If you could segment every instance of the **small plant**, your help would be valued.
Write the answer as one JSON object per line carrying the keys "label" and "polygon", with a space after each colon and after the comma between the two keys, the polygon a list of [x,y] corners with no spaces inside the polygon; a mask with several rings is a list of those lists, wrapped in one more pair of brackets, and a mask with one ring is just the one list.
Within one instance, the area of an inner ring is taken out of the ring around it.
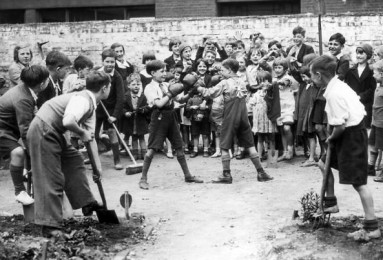
{"label": "small plant", "polygon": [[318,211],[319,207],[320,200],[320,196],[315,192],[312,189],[311,191],[303,195],[300,200],[302,213],[303,217],[303,222],[308,221],[312,222],[314,219],[313,215]]}

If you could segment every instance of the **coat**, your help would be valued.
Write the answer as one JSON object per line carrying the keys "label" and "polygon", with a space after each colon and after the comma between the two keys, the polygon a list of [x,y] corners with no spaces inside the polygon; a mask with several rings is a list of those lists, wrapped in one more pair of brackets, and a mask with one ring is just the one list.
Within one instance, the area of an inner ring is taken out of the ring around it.
{"label": "coat", "polygon": [[0,97],[0,138],[4,138],[16,141],[16,142],[21,138],[24,144],[27,145],[26,138],[27,132],[29,128],[31,122],[34,117],[36,103],[28,87],[22,83],[8,90],[4,95]]}
{"label": "coat", "polygon": [[[308,54],[313,53],[314,53],[314,51],[313,47],[304,43],[303,43],[299,51],[297,58],[297,60],[299,63],[303,63],[303,57]],[[291,49],[295,46],[293,45],[289,47],[288,47],[286,52],[289,54]]]}
{"label": "coat", "polygon": [[61,95],[62,93],[62,87],[59,81],[60,88],[57,94],[53,83],[51,79],[49,79],[49,82],[46,88],[38,94],[37,105],[38,109],[39,108],[47,101],[58,95]]}
{"label": "coat", "polygon": [[367,127],[371,127],[372,115],[372,107],[374,99],[374,94],[376,87],[376,81],[373,76],[373,72],[367,64],[366,67],[359,78],[357,65],[353,66],[346,74],[344,81],[360,96],[360,101],[364,106],[367,114],[365,118],[365,124]]}
{"label": "coat", "polygon": [[[122,130],[125,135],[133,135],[134,131],[134,125],[136,128],[136,135],[143,135],[148,133],[148,120],[147,120],[150,116],[151,109],[149,107],[147,103],[147,99],[143,93],[140,95],[137,101],[137,108],[138,109],[134,110],[132,102],[132,96],[130,91],[125,94],[125,100],[123,105]],[[136,111],[131,117],[126,117],[125,114],[127,112],[133,112]]]}

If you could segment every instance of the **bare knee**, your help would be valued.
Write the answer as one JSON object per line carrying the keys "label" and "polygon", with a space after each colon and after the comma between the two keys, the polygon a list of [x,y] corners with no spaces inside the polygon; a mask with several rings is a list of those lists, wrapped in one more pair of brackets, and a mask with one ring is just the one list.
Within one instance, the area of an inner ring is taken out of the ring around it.
{"label": "bare knee", "polygon": [[22,147],[18,147],[12,150],[10,155],[11,157],[11,164],[17,166],[22,166],[24,163],[25,153],[23,148]]}

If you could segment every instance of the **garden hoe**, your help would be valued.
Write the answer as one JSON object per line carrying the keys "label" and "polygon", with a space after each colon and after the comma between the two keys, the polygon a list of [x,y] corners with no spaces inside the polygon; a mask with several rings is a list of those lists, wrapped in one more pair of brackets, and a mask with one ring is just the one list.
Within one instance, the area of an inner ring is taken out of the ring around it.
{"label": "garden hoe", "polygon": [[328,213],[324,212],[323,208],[325,193],[327,188],[329,176],[331,168],[330,169],[331,153],[330,145],[329,143],[327,149],[326,154],[326,158],[324,170],[324,174],[322,182],[321,192],[320,196],[319,207],[318,211],[312,216],[314,217],[313,228],[314,230],[324,226],[328,224],[330,220],[331,214],[332,213]]}
{"label": "garden hoe", "polygon": [[[129,155],[132,161],[133,161],[133,165],[128,165],[126,168],[126,174],[129,175],[137,174],[142,172],[143,164],[141,163],[137,163],[122,137],[115,124],[113,122],[112,124],[117,134],[120,141],[124,147],[124,148]],[[100,102],[101,106],[102,106],[104,111],[108,117],[109,118],[110,116],[107,110],[102,102]]]}
{"label": "garden hoe", "polygon": [[93,172],[93,176],[96,176],[95,181],[98,187],[99,191],[103,204],[104,209],[100,210],[96,210],[96,212],[99,222],[102,223],[119,224],[119,220],[114,210],[108,210],[104,192],[100,177],[101,176],[101,172],[100,171],[101,167],[100,166],[98,167],[96,163],[95,158],[97,152],[97,148],[94,142],[87,142],[85,143],[91,165]]}

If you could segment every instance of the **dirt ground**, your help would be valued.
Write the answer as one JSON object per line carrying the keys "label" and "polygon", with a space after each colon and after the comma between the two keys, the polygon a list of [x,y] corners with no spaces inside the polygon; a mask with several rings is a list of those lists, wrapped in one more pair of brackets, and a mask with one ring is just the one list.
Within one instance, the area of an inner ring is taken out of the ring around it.
{"label": "dirt ground", "polygon": [[[257,182],[255,171],[249,159],[239,160],[232,160],[232,171],[234,182],[230,186],[210,183],[221,171],[220,158],[187,158],[191,172],[205,180],[205,184],[188,184],[183,182],[182,172],[175,158],[170,160],[164,154],[155,154],[149,173],[149,190],[139,190],[138,185],[140,175],[125,175],[125,171],[115,171],[112,167],[112,156],[107,154],[102,156],[104,172],[103,182],[109,208],[115,210],[120,218],[124,218],[124,210],[119,204],[119,197],[126,190],[133,196],[133,203],[129,213],[141,214],[145,216],[143,228],[145,235],[137,243],[123,244],[119,246],[121,253],[116,255],[113,259],[174,259],[178,260],[187,259],[343,259],[383,259],[383,239],[367,243],[357,243],[347,238],[346,233],[357,229],[363,212],[359,197],[352,187],[336,184],[336,190],[340,212],[331,218],[332,226],[312,231],[310,225],[305,225],[296,220],[292,220],[293,210],[300,210],[299,198],[311,190],[319,192],[321,183],[321,175],[317,167],[306,168],[298,167],[304,158],[298,157],[288,163],[282,162],[277,169],[266,169],[275,179],[266,183]],[[0,171],[0,213],[22,214],[22,207],[14,201],[12,184],[8,171]],[[382,217],[383,204],[382,185],[369,179],[369,185],[374,197],[377,216]],[[96,186],[91,182],[91,187],[98,199]],[[125,165],[131,164],[130,160],[124,158]],[[75,215],[81,215],[81,211],[75,211]]]}

